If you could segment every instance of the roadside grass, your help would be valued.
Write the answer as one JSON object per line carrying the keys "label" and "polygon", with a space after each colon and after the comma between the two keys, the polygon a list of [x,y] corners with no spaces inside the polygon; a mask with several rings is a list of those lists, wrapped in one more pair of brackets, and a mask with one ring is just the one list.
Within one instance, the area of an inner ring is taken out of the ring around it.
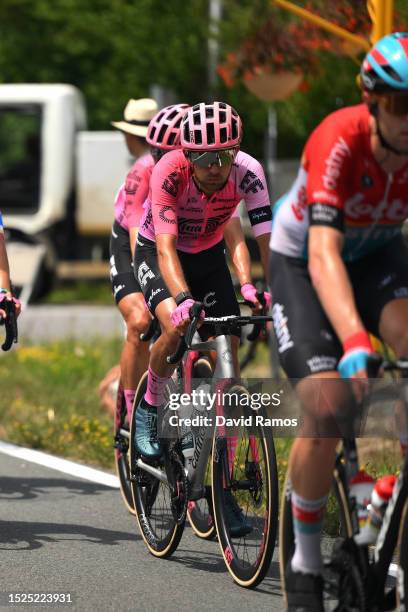
{"label": "roadside grass", "polygon": [[98,340],[90,342],[65,341],[33,346],[21,346],[16,350],[0,357],[0,383],[1,393],[0,416],[0,437],[15,443],[106,468],[113,468],[112,431],[111,418],[102,409],[97,392],[98,385],[107,371],[118,359],[120,352],[120,340]]}
{"label": "roadside grass", "polygon": [[70,304],[84,304],[107,305],[114,305],[109,278],[105,280],[91,280],[65,281],[58,284],[43,298],[42,302],[49,304],[59,304],[63,305]]}

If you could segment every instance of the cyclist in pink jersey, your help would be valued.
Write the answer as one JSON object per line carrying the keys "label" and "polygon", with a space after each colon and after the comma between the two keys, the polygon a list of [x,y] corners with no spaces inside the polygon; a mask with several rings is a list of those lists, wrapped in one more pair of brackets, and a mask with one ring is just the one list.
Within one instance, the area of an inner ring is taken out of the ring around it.
{"label": "cyclist in pink jersey", "polygon": [[[266,271],[271,223],[271,210],[268,191],[262,167],[256,160],[239,150],[242,133],[241,119],[232,107],[222,102],[202,103],[191,107],[183,119],[181,130],[182,151],[171,152],[156,165],[152,174],[149,194],[138,238],[135,259],[135,271],[149,308],[161,322],[162,334],[152,348],[149,366],[147,392],[137,408],[136,419],[136,449],[146,457],[154,459],[160,456],[161,449],[157,436],[157,409],[163,404],[165,387],[174,367],[167,364],[166,357],[174,351],[179,339],[189,322],[189,310],[196,301],[201,302],[209,316],[239,314],[239,309],[226,261],[223,240],[225,229],[239,202],[243,199],[259,246],[262,262]],[[242,295],[259,306],[249,270],[240,278]],[[214,329],[204,324],[200,329],[200,335],[205,338],[214,335]],[[238,329],[233,339],[234,357],[236,363],[239,335]]]}
{"label": "cyclist in pink jersey", "polygon": [[303,408],[303,422],[307,427],[307,437],[297,437],[292,448],[290,462],[291,496],[295,551],[284,572],[288,612],[324,612],[322,566],[320,543],[324,511],[333,476],[336,446],[340,435],[346,438],[354,415],[358,414],[357,402],[361,400],[367,388],[367,359],[373,351],[369,333],[382,338],[400,358],[408,356],[408,250],[401,235],[401,225],[408,217],[408,33],[389,34],[376,43],[363,62],[360,75],[364,94],[364,104],[339,110],[325,118],[314,131],[307,142],[298,176],[291,190],[275,205],[270,265],[272,290],[274,298],[273,315],[282,366],[294,383]]}
{"label": "cyclist in pink jersey", "polygon": [[167,106],[154,115],[146,129],[146,142],[151,146],[151,152],[144,155],[136,161],[128,174],[125,182],[120,188],[115,201],[115,219],[110,240],[110,261],[112,289],[117,305],[127,325],[127,335],[120,362],[121,378],[129,419],[131,413],[135,392],[141,376],[148,366],[149,345],[140,341],[140,333],[144,331],[149,324],[150,316],[146,309],[142,292],[133,272],[133,257],[137,235],[143,210],[143,205],[148,193],[150,177],[155,163],[164,153],[180,146],[180,126],[181,120],[188,107],[187,103]]}

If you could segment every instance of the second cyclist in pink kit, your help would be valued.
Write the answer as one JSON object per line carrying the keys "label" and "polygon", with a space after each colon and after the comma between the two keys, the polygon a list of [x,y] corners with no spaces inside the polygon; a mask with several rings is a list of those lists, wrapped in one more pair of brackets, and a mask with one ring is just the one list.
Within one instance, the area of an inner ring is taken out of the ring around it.
{"label": "second cyclist in pink kit", "polygon": [[[207,316],[239,315],[239,308],[225,257],[223,237],[226,226],[240,201],[244,200],[254,233],[259,247],[264,270],[267,270],[268,244],[271,228],[271,210],[268,191],[262,167],[259,162],[239,149],[242,133],[241,121],[236,111],[226,103],[215,102],[211,104],[200,103],[190,108],[182,120],[181,131],[182,150],[170,152],[158,162],[152,173],[149,196],[141,222],[135,257],[135,272],[150,310],[160,321],[162,334],[153,346],[149,363],[147,391],[136,411],[136,449],[146,457],[154,459],[161,455],[161,448],[157,436],[157,409],[163,404],[165,387],[174,367],[166,363],[166,357],[175,350],[179,337],[188,325],[190,308],[196,301],[203,303]],[[253,301],[256,291],[251,282],[246,282],[241,288],[242,296]],[[214,329],[204,324],[199,330],[203,339],[214,335]],[[239,341],[239,329],[233,339],[234,357],[236,361]]]}
{"label": "second cyclist in pink kit", "polygon": [[133,272],[133,256],[144,203],[149,191],[149,182],[155,162],[167,152],[180,147],[180,126],[182,118],[188,108],[188,104],[176,104],[161,109],[151,120],[147,128],[146,141],[150,146],[150,153],[139,158],[129,172],[124,183],[119,190],[115,202],[115,220],[112,230],[110,245],[110,259],[112,291],[119,309],[126,323],[127,335],[120,362],[121,378],[129,419],[131,414],[135,392],[141,376],[146,369],[149,358],[149,345],[140,341],[140,335],[148,326],[151,317],[146,310],[143,295]]}

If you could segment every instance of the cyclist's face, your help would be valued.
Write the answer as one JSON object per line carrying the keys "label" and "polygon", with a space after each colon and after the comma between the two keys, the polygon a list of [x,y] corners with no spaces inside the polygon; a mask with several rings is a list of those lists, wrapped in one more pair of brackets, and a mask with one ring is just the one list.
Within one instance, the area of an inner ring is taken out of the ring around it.
{"label": "cyclist's face", "polygon": [[232,161],[226,165],[220,166],[214,163],[208,167],[203,168],[193,163],[193,172],[198,181],[205,192],[212,193],[220,189],[226,182],[230,173],[232,165]]}
{"label": "cyclist's face", "polygon": [[380,123],[380,127],[386,140],[400,152],[408,155],[408,96],[405,94],[397,94],[395,95],[386,95],[378,97],[378,119]]}
{"label": "cyclist's face", "polygon": [[205,193],[211,194],[223,187],[230,173],[233,161],[237,152],[237,148],[220,151],[198,152],[190,152],[185,154],[192,164],[193,174],[196,179]]}

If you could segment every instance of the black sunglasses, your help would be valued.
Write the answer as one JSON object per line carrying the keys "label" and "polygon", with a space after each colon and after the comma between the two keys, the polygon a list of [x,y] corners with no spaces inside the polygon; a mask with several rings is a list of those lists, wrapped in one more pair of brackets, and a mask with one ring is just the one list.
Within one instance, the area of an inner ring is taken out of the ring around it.
{"label": "black sunglasses", "polygon": [[202,168],[207,168],[215,164],[220,167],[230,165],[233,161],[238,150],[234,148],[233,149],[229,149],[210,151],[185,151],[185,155],[190,162]]}

